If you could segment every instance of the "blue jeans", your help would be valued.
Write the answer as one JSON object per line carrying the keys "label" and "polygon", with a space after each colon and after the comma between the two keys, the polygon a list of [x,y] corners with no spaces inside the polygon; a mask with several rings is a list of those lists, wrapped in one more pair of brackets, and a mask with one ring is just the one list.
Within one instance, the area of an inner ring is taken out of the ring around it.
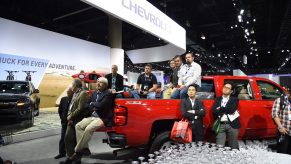
{"label": "blue jeans", "polygon": [[[135,99],[140,99],[140,96],[137,90],[133,90],[132,92],[131,90],[131,93]],[[149,92],[147,95],[147,99],[155,99],[155,92]]]}
{"label": "blue jeans", "polygon": [[177,89],[172,93],[171,98],[172,99],[178,99],[181,98],[179,99],[184,99],[188,97],[187,93],[188,91],[188,87],[185,87],[181,90]]}

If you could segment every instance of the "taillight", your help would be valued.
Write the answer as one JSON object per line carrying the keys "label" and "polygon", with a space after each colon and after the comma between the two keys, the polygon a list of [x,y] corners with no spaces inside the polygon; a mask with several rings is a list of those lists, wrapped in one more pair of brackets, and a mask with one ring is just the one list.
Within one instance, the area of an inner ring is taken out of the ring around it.
{"label": "taillight", "polygon": [[127,108],[122,106],[116,106],[114,110],[114,122],[115,126],[121,126],[126,125],[127,121]]}

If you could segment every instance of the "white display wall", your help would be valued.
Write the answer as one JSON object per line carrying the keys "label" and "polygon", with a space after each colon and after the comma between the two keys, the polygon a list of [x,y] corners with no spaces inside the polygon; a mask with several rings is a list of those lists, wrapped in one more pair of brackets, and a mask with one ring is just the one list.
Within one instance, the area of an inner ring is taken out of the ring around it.
{"label": "white display wall", "polygon": [[[33,60],[45,62],[41,65],[46,67],[45,73],[59,73],[71,75],[72,74],[77,73],[81,70],[90,71],[96,70],[98,72],[110,72],[111,65],[110,58],[110,47],[94,43],[57,33],[49,31],[23,24],[12,21],[6,19],[0,18],[0,55],[1,59],[0,62],[1,66],[6,65],[5,60],[1,60],[13,54],[16,58],[16,61],[20,58],[25,58],[26,56],[28,62],[26,66],[29,66],[25,70],[37,71],[39,67],[36,67],[32,62]],[[38,86],[43,75],[34,76],[34,82],[36,86]],[[7,74],[4,70],[0,70],[0,80],[6,79]],[[7,64],[4,69],[14,70],[13,64]],[[19,70],[19,76],[22,70]],[[14,64],[17,65],[17,62]]]}

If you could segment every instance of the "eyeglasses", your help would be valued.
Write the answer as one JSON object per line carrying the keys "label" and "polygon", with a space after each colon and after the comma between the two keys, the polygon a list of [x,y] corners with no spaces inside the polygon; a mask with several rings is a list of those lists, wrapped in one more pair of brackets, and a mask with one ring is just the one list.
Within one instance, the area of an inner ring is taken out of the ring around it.
{"label": "eyeglasses", "polygon": [[231,88],[226,86],[222,87],[225,89],[231,90]]}

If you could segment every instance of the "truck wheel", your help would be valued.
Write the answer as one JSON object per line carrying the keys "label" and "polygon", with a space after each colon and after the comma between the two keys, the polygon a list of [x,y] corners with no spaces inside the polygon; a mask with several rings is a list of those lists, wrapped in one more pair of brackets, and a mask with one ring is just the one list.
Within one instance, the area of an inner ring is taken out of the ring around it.
{"label": "truck wheel", "polygon": [[172,141],[170,138],[170,131],[167,131],[160,133],[154,140],[149,150],[149,153],[154,153],[156,151],[163,150],[173,145],[177,144],[177,143]]}
{"label": "truck wheel", "polygon": [[34,119],[35,113],[34,115],[34,110],[32,110],[31,113],[31,118],[29,122],[29,127],[32,127],[34,124]]}

